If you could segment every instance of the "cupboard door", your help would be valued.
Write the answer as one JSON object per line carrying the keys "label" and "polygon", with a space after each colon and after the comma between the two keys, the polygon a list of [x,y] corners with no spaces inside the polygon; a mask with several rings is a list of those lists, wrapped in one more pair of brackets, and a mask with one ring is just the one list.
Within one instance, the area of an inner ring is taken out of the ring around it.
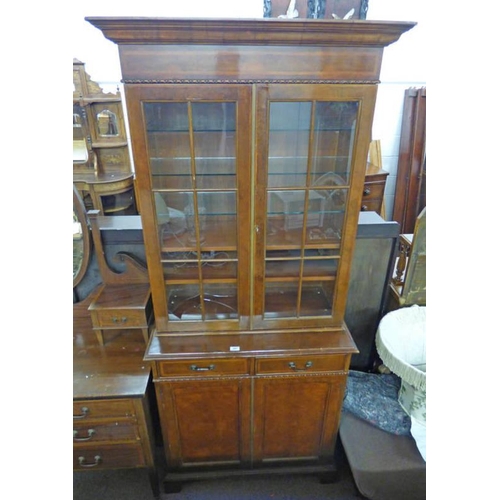
{"label": "cupboard door", "polygon": [[256,231],[255,294],[255,327],[269,328],[289,325],[292,321],[298,326],[340,324],[345,306],[346,287],[361,198],[376,88],[370,86],[316,85],[258,86],[257,95],[257,175],[255,211]]}
{"label": "cupboard door", "polygon": [[168,86],[132,86],[127,88],[130,113],[142,116],[142,120],[132,120],[131,127],[138,187],[157,327],[159,331],[235,329],[244,327],[249,314],[249,247],[250,160],[251,120],[251,89],[246,86],[216,86],[206,85]]}
{"label": "cupboard door", "polygon": [[230,379],[160,382],[156,383],[163,436],[166,445],[166,458],[169,469],[181,469],[186,466],[234,465],[232,466],[248,465],[250,461],[250,378],[236,378]]}
{"label": "cupboard door", "polygon": [[345,376],[314,376],[305,376],[270,378],[257,378],[255,382],[254,433],[254,465],[263,465],[269,462],[294,459],[314,462],[332,460],[345,384]]}

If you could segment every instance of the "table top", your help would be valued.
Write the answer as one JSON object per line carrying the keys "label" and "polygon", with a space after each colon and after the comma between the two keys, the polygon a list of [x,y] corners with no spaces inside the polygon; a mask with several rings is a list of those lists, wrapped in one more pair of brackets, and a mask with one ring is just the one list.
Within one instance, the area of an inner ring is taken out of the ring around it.
{"label": "table top", "polygon": [[108,335],[104,346],[99,345],[89,316],[88,318],[76,318],[73,323],[73,399],[82,399],[132,397],[142,397],[145,393],[151,371],[151,365],[143,359],[145,348],[144,339],[140,330],[114,330]]}

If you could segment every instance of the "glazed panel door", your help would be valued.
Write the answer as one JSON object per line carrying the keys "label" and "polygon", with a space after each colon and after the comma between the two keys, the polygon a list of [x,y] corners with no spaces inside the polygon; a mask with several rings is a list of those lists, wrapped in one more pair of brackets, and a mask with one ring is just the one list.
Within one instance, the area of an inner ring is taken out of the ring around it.
{"label": "glazed panel door", "polygon": [[376,86],[360,85],[338,85],[306,84],[257,86],[256,138],[255,256],[254,272],[255,282],[253,327],[259,328],[339,326],[343,320],[349,273],[361,200],[376,90]]}
{"label": "glazed panel door", "polygon": [[249,252],[248,243],[249,239],[251,108],[251,88],[247,86],[175,85],[131,85],[127,87],[129,113],[143,119],[131,120],[131,132],[146,251],[158,331],[232,330],[246,327],[249,315]]}

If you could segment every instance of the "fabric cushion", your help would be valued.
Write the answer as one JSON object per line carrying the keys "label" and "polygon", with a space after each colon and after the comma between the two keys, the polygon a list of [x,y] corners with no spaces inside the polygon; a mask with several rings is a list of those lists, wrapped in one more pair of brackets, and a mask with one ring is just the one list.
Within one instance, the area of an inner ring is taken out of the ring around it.
{"label": "fabric cushion", "polygon": [[401,379],[394,374],[379,374],[367,373],[351,370],[348,375],[343,410],[347,411],[377,427],[392,434],[401,435],[411,435],[411,419],[403,409],[398,401],[398,394],[401,384]]}

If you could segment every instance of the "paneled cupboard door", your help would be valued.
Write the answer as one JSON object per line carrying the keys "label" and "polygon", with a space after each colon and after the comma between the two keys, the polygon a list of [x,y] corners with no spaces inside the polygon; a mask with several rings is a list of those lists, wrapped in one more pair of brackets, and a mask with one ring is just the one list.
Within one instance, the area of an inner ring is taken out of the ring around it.
{"label": "paneled cupboard door", "polygon": [[257,86],[256,127],[256,175],[255,228],[256,238],[254,270],[254,328],[261,328],[314,326],[318,327],[340,325],[344,314],[346,290],[361,198],[361,187],[364,177],[376,86],[304,84]]}
{"label": "paneled cupboard door", "polygon": [[249,309],[249,244],[251,165],[251,87],[247,86],[171,85],[144,86],[132,85],[126,89],[130,113],[143,119],[131,120],[131,133],[134,138],[134,156],[150,278],[153,293],[156,323],[159,331],[183,331],[221,329],[233,330],[248,327]]}

